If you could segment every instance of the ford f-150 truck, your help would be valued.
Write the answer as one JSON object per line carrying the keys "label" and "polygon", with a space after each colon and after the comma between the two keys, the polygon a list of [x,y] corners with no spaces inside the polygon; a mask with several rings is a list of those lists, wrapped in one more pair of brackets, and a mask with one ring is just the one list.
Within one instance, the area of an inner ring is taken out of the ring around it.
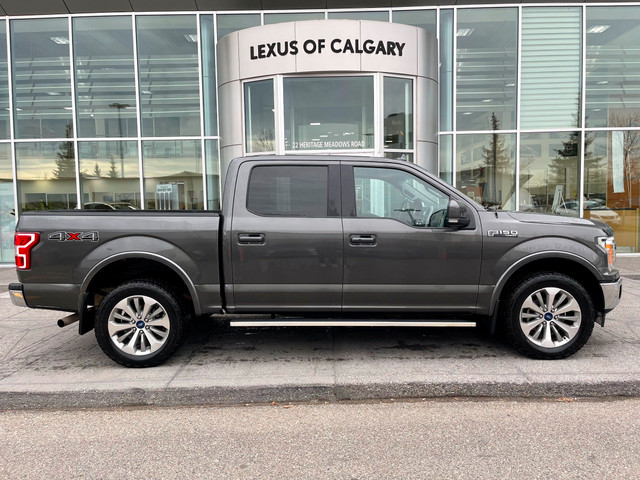
{"label": "ford f-150 truck", "polygon": [[228,313],[234,326],[475,326],[502,327],[519,352],[537,359],[556,359],[572,355],[588,341],[596,321],[604,327],[605,315],[619,303],[622,289],[619,272],[615,268],[615,245],[612,229],[606,224],[580,218],[487,209],[412,163],[376,158],[325,156],[263,156],[235,159],[228,168],[221,212],[193,211],[78,210],[22,213],[16,228],[16,265],[20,283],[10,285],[11,298],[17,305],[74,312],[57,323],[63,326],[78,320],[80,335],[94,329],[98,344],[111,359],[130,368],[157,365],[174,353],[182,340],[188,318]]}

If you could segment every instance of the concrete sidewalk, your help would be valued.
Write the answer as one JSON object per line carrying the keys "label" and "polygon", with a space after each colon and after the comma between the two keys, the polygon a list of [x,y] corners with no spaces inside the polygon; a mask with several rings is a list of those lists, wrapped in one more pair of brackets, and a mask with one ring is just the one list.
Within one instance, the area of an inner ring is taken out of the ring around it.
{"label": "concrete sidewalk", "polygon": [[[61,329],[54,323],[63,313],[14,307],[5,293],[0,293],[0,320],[3,326],[0,337],[0,408],[70,408],[130,405],[199,405],[267,402],[359,400],[377,398],[406,398],[464,396],[487,397],[566,397],[640,395],[640,271],[640,257],[619,257],[618,266],[624,278],[622,303],[607,318],[606,328],[595,327],[592,338],[578,354],[562,361],[537,361],[522,357],[502,342],[471,329],[329,328],[260,328],[232,329],[221,319],[203,320],[190,327],[185,344],[168,363],[151,369],[126,369],[115,364],[102,353],[92,333],[78,337],[76,325]],[[14,269],[0,268],[0,286],[15,280]]]}

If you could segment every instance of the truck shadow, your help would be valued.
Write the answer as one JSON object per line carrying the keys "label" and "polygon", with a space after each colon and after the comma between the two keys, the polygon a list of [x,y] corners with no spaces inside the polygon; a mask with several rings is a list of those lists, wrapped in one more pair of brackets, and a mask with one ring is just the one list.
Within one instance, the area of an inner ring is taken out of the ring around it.
{"label": "truck shadow", "polygon": [[188,329],[185,342],[177,356],[191,356],[191,362],[202,364],[222,359],[226,362],[258,362],[333,361],[340,362],[383,359],[467,359],[505,357],[518,357],[517,353],[498,336],[490,336],[481,328],[429,328],[425,327],[407,328],[365,327],[252,327],[242,328],[230,327],[227,322],[212,318],[196,320]]}

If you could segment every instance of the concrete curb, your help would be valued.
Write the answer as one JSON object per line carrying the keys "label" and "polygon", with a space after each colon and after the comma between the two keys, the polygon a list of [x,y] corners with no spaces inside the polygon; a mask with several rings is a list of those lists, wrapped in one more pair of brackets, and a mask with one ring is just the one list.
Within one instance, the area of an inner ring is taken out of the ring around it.
{"label": "concrete curb", "polygon": [[236,388],[220,387],[149,390],[138,388],[122,391],[36,392],[0,392],[0,410],[104,408],[146,406],[165,407],[212,406],[228,405],[301,402],[337,402],[344,401],[432,399],[459,398],[592,398],[621,397],[640,397],[640,381],[608,381],[595,383],[562,382],[558,383],[523,383],[491,382],[470,384],[466,383],[439,383],[429,384],[415,383],[395,384],[387,383],[362,385],[350,384],[330,386],[322,385]]}

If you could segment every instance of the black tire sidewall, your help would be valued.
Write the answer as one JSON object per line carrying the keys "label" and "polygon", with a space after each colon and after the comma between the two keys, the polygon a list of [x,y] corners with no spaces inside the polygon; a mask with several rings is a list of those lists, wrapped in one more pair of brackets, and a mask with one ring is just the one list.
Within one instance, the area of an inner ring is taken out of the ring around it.
{"label": "black tire sidewall", "polygon": [[[166,360],[181,344],[183,335],[185,315],[176,295],[166,286],[145,281],[132,281],[118,287],[108,294],[97,309],[95,323],[95,333],[98,343],[102,349],[111,359],[120,364],[129,367],[145,367],[158,365]],[[169,333],[165,342],[158,350],[147,355],[136,356],[128,354],[122,351],[115,345],[108,332],[108,325],[109,317],[116,304],[127,296],[143,295],[155,299],[165,310],[169,318],[170,326]]]}
{"label": "black tire sidewall", "polygon": [[[507,332],[509,337],[520,352],[533,358],[544,359],[551,359],[564,358],[571,355],[580,350],[590,337],[594,327],[595,311],[590,296],[584,287],[571,277],[556,273],[540,273],[525,280],[514,288],[509,298],[505,309]],[[581,322],[578,333],[567,343],[555,348],[544,348],[530,342],[520,326],[520,311],[525,300],[534,292],[547,287],[561,288],[571,294],[578,303],[581,310]]]}

